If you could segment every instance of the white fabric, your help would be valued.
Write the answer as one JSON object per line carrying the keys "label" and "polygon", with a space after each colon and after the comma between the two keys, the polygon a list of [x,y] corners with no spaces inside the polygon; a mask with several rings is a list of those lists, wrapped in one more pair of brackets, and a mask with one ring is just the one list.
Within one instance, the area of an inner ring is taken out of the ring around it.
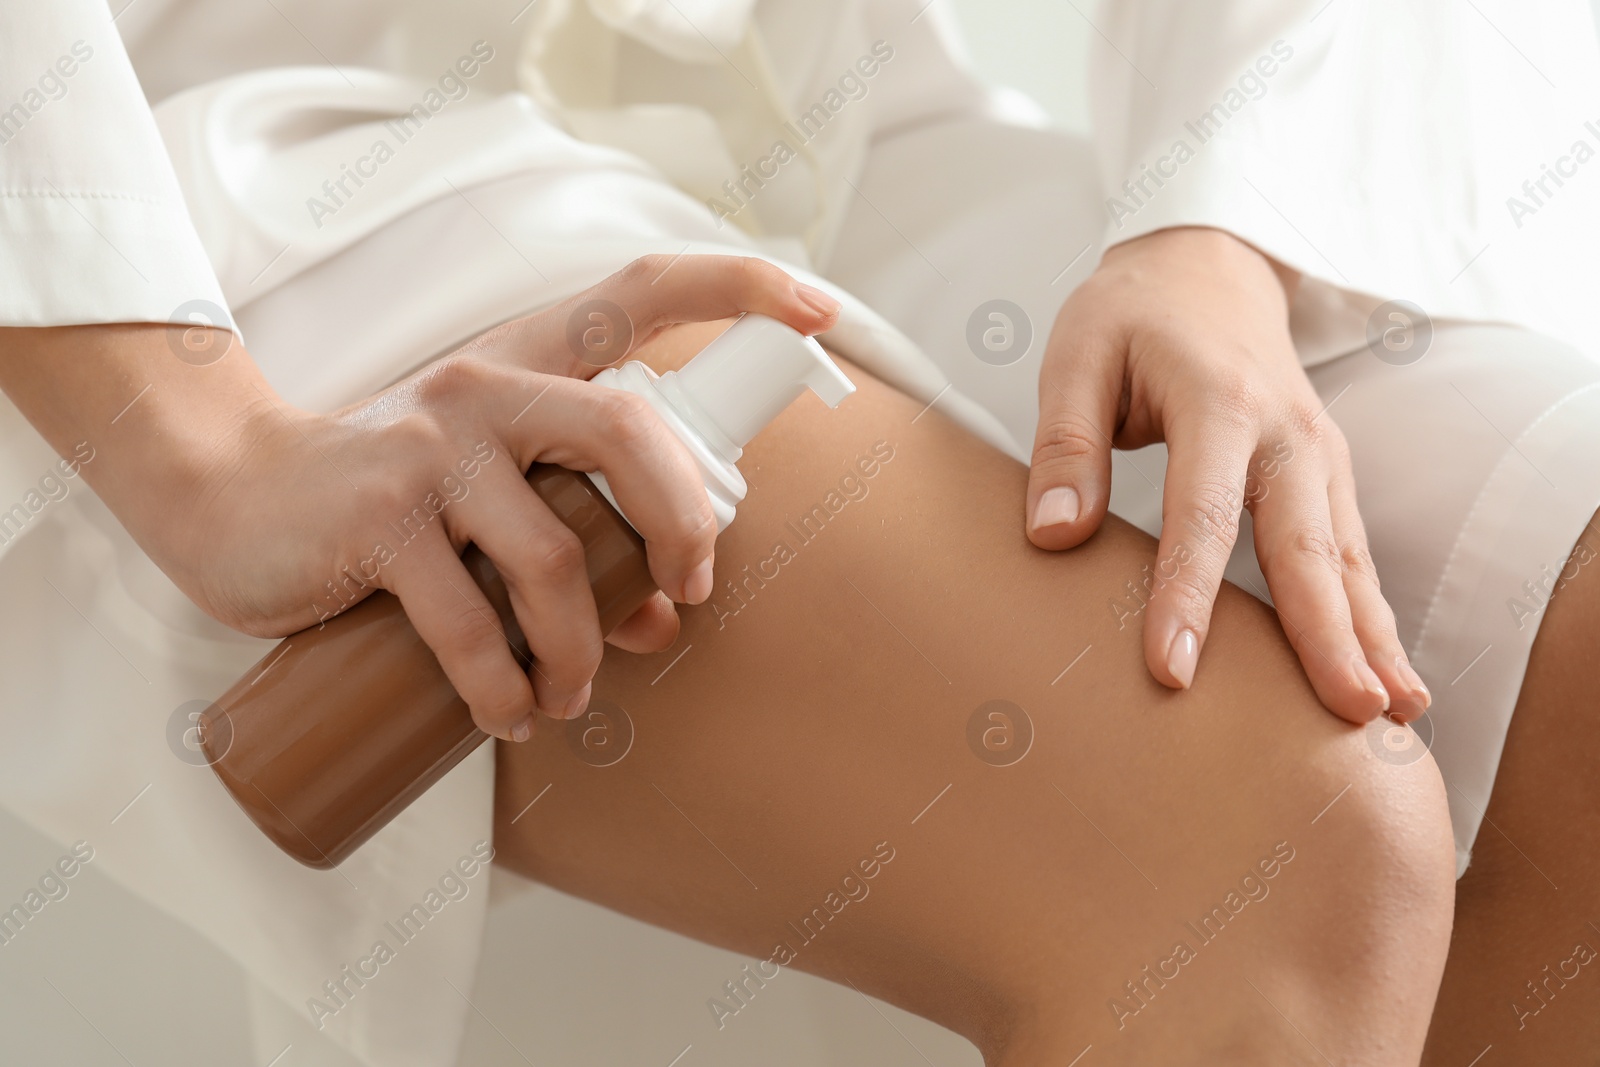
{"label": "white fabric", "polygon": [[47,325],[128,320],[166,321],[185,302],[201,298],[221,306],[221,294],[186,211],[182,194],[117,32],[103,3],[81,0],[42,4],[10,0],[0,5],[0,241],[0,324]]}
{"label": "white fabric", "polygon": [[[1367,317],[1382,299],[1409,299],[1433,317],[1518,322],[1582,347],[1600,333],[1600,309],[1592,298],[1593,276],[1577,241],[1599,223],[1600,65],[1592,9],[1578,0],[1538,3],[1355,3],[1303,0],[1257,5],[1148,0],[1108,6],[1103,29],[1117,47],[1095,50],[1093,89],[1099,165],[1108,195],[1133,213],[1108,205],[1107,243],[1181,224],[1212,225],[1235,233],[1309,277],[1296,308],[1296,341],[1303,361],[1311,364],[1362,344]],[[1121,186],[1175,151],[1181,139],[1194,153],[1165,185],[1133,197]],[[1568,173],[1529,193],[1523,183],[1540,180],[1548,167]]]}
{"label": "white fabric", "polygon": [[[1384,96],[1361,80],[1390,47],[1350,4],[1264,17],[1251,5],[1210,5],[1206,19],[1154,1],[1115,4],[1109,25],[1135,64],[1160,70],[1161,91],[1146,98],[1107,68],[1096,75],[1112,125],[1095,153],[1024,126],[1038,117],[1008,95],[983,92],[963,70],[944,9],[905,0],[625,3],[544,0],[520,13],[491,5],[284,0],[246,9],[210,0],[138,0],[116,22],[89,0],[0,0],[0,109],[20,101],[28,116],[0,147],[0,324],[165,320],[197,298],[231,306],[268,376],[292,403],[325,407],[367,393],[490,324],[563,298],[645,251],[766,250],[801,272],[811,264],[869,293],[895,325],[852,298],[832,344],[1021,459],[1034,421],[1029,364],[980,368],[959,349],[976,285],[1021,292],[1039,330],[1107,243],[1162,218],[1227,226],[1310,274],[1294,325],[1308,359],[1353,348],[1376,297],[1405,296],[1444,316],[1506,318],[1586,341],[1592,302],[1566,298],[1585,269],[1578,243],[1596,198],[1568,188],[1513,233],[1491,231],[1503,171],[1531,151],[1506,194],[1579,135],[1515,58],[1435,47],[1425,67],[1383,66]],[[93,840],[104,870],[206,933],[296,1012],[489,830],[492,771],[485,752],[463,765],[333,875],[301,870],[260,839],[205,772],[175,760],[163,740],[170,713],[185,701],[218,693],[266,646],[208,625],[150,565],[90,493],[76,490],[0,548],[2,710],[13,742],[0,755],[0,802],[57,838]],[[326,1033],[369,1064],[448,1064],[461,1031],[472,968],[486,891],[454,903],[326,1025]],[[1093,169],[1118,174],[1162,145],[1168,121],[1216,94],[1282,35],[1297,51],[1269,88],[1122,229],[1108,232]],[[1595,84],[1594,36],[1575,4],[1553,5],[1527,28],[1566,93]],[[481,40],[494,54],[369,176],[334,200],[322,186],[343,176]],[[8,403],[0,406],[0,508],[23,498],[53,458]],[[793,156],[721,218],[704,201],[771,155],[783,124],[824,106],[825,133],[795,140]],[[1391,139],[1368,139],[1395,99],[1426,99],[1427,149],[1395,164]],[[58,98],[33,108],[28,92],[80,38],[91,50]],[[1473,32],[1430,6],[1410,15],[1412,40],[1467,41]],[[994,149],[1008,180],[962,184],[980,149]],[[1474,790],[1491,781],[1501,734],[1476,743]],[[176,176],[156,138],[133,71],[151,88]],[[869,77],[857,66],[881,40],[893,53]],[[932,204],[913,195],[947,183],[963,197]],[[916,228],[907,215],[941,211],[946,225]],[[877,253],[858,243],[869,225],[885,227]],[[858,100],[839,87],[850,72],[866,89]],[[1246,172],[1267,197],[1236,192]],[[1483,238],[1491,247],[1457,278]]]}

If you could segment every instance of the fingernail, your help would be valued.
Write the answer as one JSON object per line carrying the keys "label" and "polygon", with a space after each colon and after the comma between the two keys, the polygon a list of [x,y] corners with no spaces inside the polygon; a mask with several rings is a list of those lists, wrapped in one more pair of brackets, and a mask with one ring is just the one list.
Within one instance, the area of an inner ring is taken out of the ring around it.
{"label": "fingernail", "polygon": [[1398,705],[1391,717],[1400,718],[1406,723],[1419,718],[1431,705],[1431,692],[1403,655],[1396,658],[1396,670],[1406,688],[1406,692],[1399,697]]}
{"label": "fingernail", "polygon": [[1379,714],[1388,712],[1391,702],[1389,693],[1363,657],[1358,655],[1352,658],[1352,673],[1358,687],[1375,696],[1382,702],[1378,710]]}
{"label": "fingernail", "polygon": [[713,557],[708,556],[693,570],[685,581],[684,594],[686,603],[696,605],[704,602],[710,595],[713,579]]}
{"label": "fingernail", "polygon": [[1425,709],[1431,706],[1431,693],[1423,681],[1404,656],[1399,656],[1396,660],[1396,669],[1410,692]]}
{"label": "fingernail", "polygon": [[842,307],[840,302],[822,290],[804,283],[795,283],[794,290],[799,299],[821,315],[830,316],[837,313]]}
{"label": "fingernail", "polygon": [[1037,530],[1045,527],[1074,522],[1080,513],[1080,497],[1076,490],[1069,486],[1060,486],[1046,491],[1041,497],[1036,507],[1033,524],[1033,529]]}
{"label": "fingernail", "polygon": [[1186,628],[1180,630],[1174,637],[1168,651],[1167,666],[1169,672],[1183,689],[1190,688],[1197,665],[1198,655],[1198,643],[1196,635],[1192,630]]}
{"label": "fingernail", "polygon": [[513,742],[521,743],[529,738],[532,728],[532,716],[525,718],[513,726],[510,732],[510,737]]}
{"label": "fingernail", "polygon": [[574,719],[583,713],[589,702],[592,690],[592,682],[587,684],[570,699],[564,710],[564,719]]}

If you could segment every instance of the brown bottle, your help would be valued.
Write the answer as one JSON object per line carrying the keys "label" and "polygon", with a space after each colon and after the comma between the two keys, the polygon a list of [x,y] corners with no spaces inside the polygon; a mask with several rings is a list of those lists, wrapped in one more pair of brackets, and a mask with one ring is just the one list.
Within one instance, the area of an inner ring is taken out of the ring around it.
{"label": "brown bottle", "polygon": [[[311,867],[328,868],[340,863],[486,739],[394,596],[380,590],[327,622],[286,638],[199,717],[200,744],[215,773],[252,821],[285,852]],[[815,342],[769,318],[747,314],[679,371],[657,376],[636,361],[603,371],[594,382],[644,395],[695,457],[720,528],[725,528],[746,488],[734,464],[748,440],[808,386],[834,407],[854,388]],[[608,634],[655,594],[643,540],[614,506],[604,476],[537,464],[526,475],[531,488],[582,541],[602,632]],[[497,612],[507,639],[525,666],[532,663],[502,580],[484,553],[469,545],[462,560]]]}
{"label": "brown bottle", "polygon": [[[209,763],[255,823],[282,849],[309,866],[327,868],[339,863],[487,739],[393,595],[379,590],[340,616],[284,640],[201,716],[199,734]],[[586,477],[560,467],[537,465],[528,474],[529,485],[582,541],[603,634],[633,614],[655,591],[642,540]],[[462,560],[493,606],[519,660],[530,664],[528,646],[513,615],[505,584],[483,552],[469,546]],[[338,696],[337,714],[331,701],[313,695]]]}

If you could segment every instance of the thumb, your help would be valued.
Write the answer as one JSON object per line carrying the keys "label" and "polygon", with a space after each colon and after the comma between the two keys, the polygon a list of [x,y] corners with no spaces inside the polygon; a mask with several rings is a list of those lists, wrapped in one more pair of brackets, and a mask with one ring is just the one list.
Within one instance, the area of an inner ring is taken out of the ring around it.
{"label": "thumb", "polygon": [[1040,382],[1040,413],[1033,450],[1026,505],[1028,538],[1039,548],[1054,550],[1074,547],[1096,532],[1108,508],[1111,482],[1111,451],[1121,390],[1120,361],[1111,347],[1053,343],[1044,360]]}

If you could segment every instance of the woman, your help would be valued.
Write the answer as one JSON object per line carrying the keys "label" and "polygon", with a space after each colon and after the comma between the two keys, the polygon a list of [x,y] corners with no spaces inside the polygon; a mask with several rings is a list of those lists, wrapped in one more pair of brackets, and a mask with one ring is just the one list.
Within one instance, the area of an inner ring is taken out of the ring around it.
{"label": "woman", "polygon": [[[423,121],[405,87],[377,85],[358,71],[353,78],[342,66],[356,61],[376,64],[352,21],[336,28],[349,32],[336,50],[338,69],[315,75],[257,75],[255,79],[209,86],[170,102],[162,116],[171,151],[193,165],[184,167],[191,209],[199,217],[208,255],[221,274],[230,304],[243,308],[253,347],[273,373],[299,390],[300,407],[336,399],[343,403],[480,328],[544,301],[528,296],[554,261],[561,263],[554,289],[559,296],[581,287],[570,282],[610,270],[644,243],[677,251],[665,238],[735,244],[731,230],[712,230],[711,222],[767,231],[765,248],[778,255],[803,262],[807,253],[828,265],[829,273],[870,298],[933,354],[957,388],[943,393],[939,372],[894,345],[901,343],[884,324],[850,304],[833,343],[847,353],[877,368],[897,384],[1017,453],[1014,442],[1027,437],[1029,406],[1015,383],[1038,368],[1027,356],[999,373],[963,343],[966,321],[981,301],[974,294],[1000,285],[1014,294],[1014,303],[1047,314],[1094,263],[1081,255],[1062,272],[1057,265],[1041,271],[1039,259],[1060,263],[1077,253],[1076,241],[1064,240],[1091,215],[1082,209],[1099,198],[1083,166],[1085,152],[1070,141],[1000,123],[1005,107],[960,77],[951,77],[935,16],[889,7],[853,10],[848,17],[784,23],[778,11],[767,12],[757,35],[737,12],[702,13],[686,29],[672,12],[625,14],[597,4],[591,17],[582,11],[540,10],[528,16],[539,20],[528,47],[532,70],[524,72],[524,85],[552,113],[590,142],[611,142],[652,161],[682,188],[711,196],[725,180],[727,187],[710,210],[691,217],[693,203],[652,185],[660,182],[631,163],[594,150],[585,150],[545,133],[541,118],[513,102],[497,112],[490,102],[463,107],[466,73],[452,62],[438,82],[438,107],[416,93],[428,117],[426,136],[457,130],[454,146],[436,139],[427,153],[395,151],[381,162],[371,150],[379,124],[352,121],[370,114],[402,124],[402,148],[420,130]],[[1489,316],[1508,301],[1506,263],[1461,280],[1474,287],[1466,296],[1450,296],[1449,283],[1424,268],[1443,258],[1438,249],[1452,243],[1427,236],[1415,240],[1394,237],[1393,209],[1375,209],[1354,219],[1363,254],[1376,262],[1398,262],[1408,269],[1390,277],[1364,262],[1359,272],[1335,249],[1355,279],[1329,269],[1314,250],[1278,248],[1297,227],[1261,193],[1265,205],[1247,212],[1233,193],[1216,202],[1219,185],[1209,170],[1234,167],[1248,146],[1283,133],[1282,117],[1296,110],[1261,105],[1277,89],[1300,85],[1289,103],[1305,103],[1302,76],[1278,55],[1272,26],[1228,38],[1227,55],[1236,49],[1253,51],[1237,67],[1255,71],[1250,86],[1232,70],[1224,80],[1214,67],[1194,77],[1196,111],[1213,115],[1198,127],[1207,138],[1184,160],[1180,152],[1150,157],[1157,178],[1178,165],[1190,181],[1168,187],[1138,173],[1127,179],[1134,186],[1109,213],[1124,238],[1148,226],[1153,236],[1124,241],[1104,260],[1094,282],[1069,301],[1051,349],[1052,367],[1040,396],[1044,417],[1030,498],[1033,537],[1043,547],[1061,547],[1082,540],[1104,512],[1107,491],[1105,437],[1133,446],[1159,436],[1184,443],[1173,462],[1190,464],[1175,480],[1174,506],[1193,510],[1203,535],[1194,543],[1164,543],[1151,566],[1160,573],[1148,579],[1133,565],[1113,583],[1122,608],[1075,618],[1091,627],[1097,614],[1124,629],[1141,626],[1143,656],[1155,678],[1166,685],[1183,685],[1208,676],[1199,654],[1209,626],[1210,598],[1215,594],[1231,537],[1231,516],[1248,500],[1260,514],[1265,575],[1320,699],[1347,718],[1368,718],[1386,705],[1404,717],[1414,717],[1426,702],[1424,691],[1406,673],[1399,646],[1433,651],[1440,662],[1418,664],[1438,689],[1450,683],[1446,653],[1465,644],[1478,620],[1473,600],[1452,600],[1455,591],[1488,585],[1486,560],[1510,566],[1563,559],[1597,501],[1584,502],[1581,470],[1575,483],[1559,470],[1553,480],[1580,499],[1548,504],[1524,493],[1521,483],[1501,485],[1503,443],[1488,457],[1464,463],[1457,456],[1452,470],[1464,475],[1451,483],[1443,511],[1471,512],[1474,498],[1488,499],[1495,509],[1516,501],[1527,510],[1485,533],[1475,513],[1437,518],[1425,531],[1412,530],[1396,501],[1408,503],[1404,481],[1369,474],[1356,482],[1370,523],[1374,487],[1382,488],[1375,508],[1392,519],[1373,546],[1381,561],[1389,552],[1401,566],[1387,569],[1401,583],[1415,583],[1410,595],[1416,603],[1399,604],[1403,642],[1395,642],[1387,609],[1360,568],[1361,533],[1350,502],[1350,479],[1322,409],[1361,428],[1363,434],[1351,443],[1358,458],[1404,446],[1404,454],[1423,456],[1428,433],[1415,438],[1385,434],[1384,391],[1365,387],[1373,380],[1355,359],[1332,360],[1316,371],[1320,401],[1294,363],[1295,344],[1304,359],[1359,347],[1349,339],[1352,317],[1358,333],[1368,314],[1354,291],[1410,291],[1428,280],[1426,305],[1449,314]],[[1592,372],[1582,360],[1529,334],[1441,330],[1432,359],[1407,367],[1406,386],[1387,395],[1409,415],[1440,423],[1445,412],[1426,412],[1418,397],[1435,396],[1457,368],[1488,386],[1484,391],[1456,388],[1479,408],[1504,403],[1504,413],[1524,421],[1508,431],[1497,407],[1484,417],[1493,435],[1507,434],[1525,449],[1533,444],[1572,445],[1551,430],[1583,425],[1585,375]],[[1392,986],[1372,986],[1396,1011],[1369,1025],[1396,1049],[1411,1049],[1420,1041],[1419,1018],[1424,1015],[1436,966],[1443,913],[1438,905],[1437,873],[1428,864],[1430,841],[1437,845],[1438,793],[1428,800],[1427,760],[1399,773],[1419,778],[1416,823],[1382,824],[1384,832],[1341,844],[1337,850],[1357,884],[1371,884],[1379,876],[1409,888],[1415,904],[1388,927],[1369,931],[1374,948],[1422,960]],[[1564,606],[1552,603],[1547,612],[1551,626],[1519,627],[1500,647],[1506,657],[1498,666],[1492,657],[1477,666],[1496,668],[1472,680],[1486,729],[1471,730],[1460,744],[1465,785],[1451,790],[1459,865],[1463,864],[1479,818],[1471,813],[1486,799],[1500,740],[1492,727],[1508,715],[1533,632],[1550,633]],[[886,994],[963,1027],[995,1055],[1006,1055],[1002,1034],[1016,1051],[1068,1038],[1019,1021],[1031,1008],[1015,991],[983,989],[997,963],[969,953],[967,966],[944,972],[966,978],[985,994],[987,1018],[975,1021],[938,1002],[936,987],[881,988]],[[1341,22],[1336,33],[1319,12],[1286,9],[1274,17],[1304,33],[1298,55],[1318,57],[1319,70],[1336,72],[1388,38],[1362,25],[1358,15]],[[168,89],[233,69],[227,48],[186,64],[160,62],[164,49],[180,49],[183,38],[156,5],[129,18],[146,18],[148,36],[141,69],[167,81]],[[473,699],[481,721],[503,736],[513,736],[529,696],[496,699],[491,682],[510,683],[505,664],[477,666],[464,654],[453,677],[472,700],[475,685],[486,695]],[[382,288],[370,284],[374,266],[400,251],[415,275],[438,264],[483,264],[488,248],[506,256],[507,269],[517,271],[516,280],[454,288],[441,302],[437,285],[450,282],[444,269],[424,279],[392,274]],[[742,82],[800,120],[792,162],[767,141],[767,126],[740,124],[738,114],[722,114],[727,83]],[[609,182],[577,220],[562,216],[574,202],[552,176],[539,174],[540,186],[530,176],[532,158],[547,164],[553,149]],[[1162,137],[1164,115],[1156,108],[1135,111],[1102,150],[1100,159],[1109,170],[1136,161],[1149,139]],[[426,856],[415,869],[432,864],[422,828],[432,825],[441,837],[432,844],[436,853],[447,834],[441,817],[448,799],[487,811],[481,791],[454,782],[459,795],[440,798],[389,838],[410,843],[410,854]],[[659,905],[627,894],[634,873],[627,865],[607,867],[608,839],[598,837],[587,869],[612,871],[611,888],[586,887],[593,894],[636,912]],[[325,884],[271,885],[269,899],[282,901],[293,894],[312,913],[381,914],[381,904],[330,903]],[[1259,991],[1295,1020],[1295,1006],[1274,995],[1319,959],[1313,943],[1302,958],[1289,953],[1274,962],[1279,968]],[[194,919],[245,956],[272,957],[271,938],[252,939],[229,923],[227,915]],[[1079,1005],[1088,973],[1126,950],[1127,923],[1119,923],[1111,946],[1091,958],[1090,971],[1071,970],[1062,978],[1061,995]],[[1490,894],[1484,897],[1485,922],[1462,926],[1463,936],[1479,938],[1483,953],[1492,953],[1507,912]],[[294,366],[293,359],[330,361],[325,342],[317,342],[318,328],[339,327],[345,320],[363,323],[363,336],[340,341],[337,367]],[[343,99],[344,118],[295,125],[272,118],[303,107],[308,86],[315,89],[314,115],[324,102]],[[1124,990],[1123,1013],[1108,1008],[1112,997],[1094,1011],[1140,1035],[1130,1041],[1170,1040],[1171,1031],[1138,1031],[1127,1015],[1144,1004],[1133,990]],[[1330,154],[1365,142],[1380,126],[1354,130],[1350,119],[1330,128],[1301,120],[1334,146]],[[692,910],[650,912],[664,920],[725,942],[739,940],[729,928],[705,924]],[[662,568],[663,586],[690,600],[687,578],[703,552],[684,551],[677,565]],[[1348,1039],[1352,1020],[1334,1013],[1330,998],[1311,998],[1306,1017]],[[516,863],[570,884],[576,876],[555,866],[535,848],[517,849]],[[1193,28],[1178,20],[1172,36],[1144,33],[1138,38],[1146,49],[1170,49],[1194,41]],[[1353,765],[1339,762],[1338,743],[1323,737],[1334,750],[1332,756],[1317,749],[1315,735],[1297,735],[1294,742],[1313,765],[1317,757],[1332,760],[1329,777]],[[791,41],[828,43],[822,59],[798,46],[790,52],[765,52],[761,43],[780,29]],[[582,687],[583,669],[543,696],[541,707],[564,709]],[[713,115],[723,139],[722,158],[709,152],[671,152],[686,143],[697,149],[709,140],[697,113]],[[993,263],[972,236],[1028,234],[1031,242],[1003,241],[1007,263]],[[317,173],[333,187],[314,196],[299,195],[319,188],[319,182],[281,186],[296,189],[292,197],[275,194],[275,179]],[[1223,227],[1274,253],[1271,260],[1234,238],[1173,228],[1184,222]],[[871,957],[890,965],[906,982],[916,956],[888,950]],[[487,225],[474,242],[450,243],[462,220],[476,217]],[[1217,1026],[1241,1018],[1239,1001],[1220,1000],[1213,1006]],[[1506,350],[1518,351],[1537,367],[1536,374],[1509,374]],[[1241,700],[1301,699],[1269,686],[1239,693]],[[940,185],[917,184],[904,178],[940,160]],[[898,931],[898,946],[927,951],[926,930]],[[1547,310],[1507,316],[1555,330],[1561,324]],[[1152,64],[1136,49],[1121,80],[1130,83]],[[838,974],[852,959],[847,954],[830,969],[826,955],[798,963]],[[1342,195],[1345,173],[1359,158],[1329,169],[1329,186]],[[1156,945],[1146,957],[1159,976],[1173,946]],[[200,543],[201,557],[225,564],[230,547]],[[753,159],[753,179],[732,153],[757,144],[762,150]],[[1003,479],[1007,468],[993,457],[974,461],[992,479]],[[381,173],[391,184],[370,189],[345,176]],[[1257,62],[1270,54],[1284,79],[1259,92],[1271,77]],[[1482,166],[1484,154],[1442,137],[1453,154],[1464,152],[1474,166]],[[1273,654],[1264,632],[1250,645],[1254,660]],[[50,113],[30,111],[25,137],[44,136],[38,121]],[[97,314],[132,319],[146,316],[106,303]],[[173,296],[191,297],[211,290],[178,280]],[[1370,981],[1383,969],[1359,970],[1362,961],[1341,958],[1341,965],[1359,966],[1352,976]],[[354,1001],[349,1025],[359,1028],[370,999]],[[261,857],[230,856],[237,872],[261,865]],[[1220,838],[1230,859],[1240,859],[1246,842]],[[1196,874],[1195,893],[1207,893],[1198,876],[1218,873],[1202,864],[1184,868]],[[1306,914],[1284,915],[1285,934],[1292,928],[1303,933]],[[1333,814],[1355,798],[1353,789],[1315,825],[1332,825]],[[1200,797],[1221,786],[1218,781],[1190,780]],[[1473,968],[1468,974],[1503,981],[1504,970]],[[1554,1011],[1540,1019],[1540,1033],[1556,1035]],[[1285,314],[1291,298],[1301,322],[1292,334]],[[998,423],[964,400],[968,394],[998,414]],[[794,829],[796,821],[753,825],[768,832]],[[1342,560],[1336,574],[1324,562],[1332,545]],[[562,242],[567,232],[587,235],[585,248]],[[433,303],[426,308],[406,296],[431,290]],[[1167,53],[1160,63],[1183,68],[1184,53]],[[708,68],[716,77],[683,78],[674,63],[705,75]],[[1009,581],[1028,582],[1024,561],[1009,573]],[[251,288],[258,284],[277,286],[274,293],[252,299]],[[1179,539],[1186,524],[1169,523],[1162,537]],[[1447,211],[1449,233],[1472,231]],[[229,811],[215,816],[216,836],[225,836]],[[1319,878],[1330,889],[1350,886],[1332,874]],[[278,950],[277,963],[293,970],[292,951]],[[825,72],[811,81],[795,80],[797,69]],[[1125,412],[1118,401],[1121,383],[1132,385]],[[1309,799],[1296,793],[1271,794],[1272,802]],[[1175,345],[1194,338],[1227,338],[1214,344]],[[1495,105],[1512,112],[1520,89]],[[1280,455],[1281,474],[1257,464]],[[1542,454],[1529,467],[1548,474],[1550,463]],[[1144,312],[1158,297],[1165,309],[1161,317]],[[894,38],[886,60],[873,43]],[[1540,276],[1561,284],[1562,272],[1548,268]],[[893,405],[892,397],[871,409],[877,418]],[[671,130],[665,150],[651,131]],[[1357,806],[1359,831],[1373,809]],[[1556,457],[1587,455],[1578,443]],[[154,876],[126,875],[134,883],[155,884]],[[1314,774],[1304,777],[1304,786],[1329,784]],[[284,130],[298,130],[285,150],[280,139]],[[1114,672],[1116,686],[1127,687],[1130,674]],[[1207,1035],[1215,1043],[1227,1039],[1226,1027]],[[40,229],[52,238],[72,223]],[[1235,108],[1227,92],[1231,86],[1245,103]],[[281,982],[290,1000],[299,979]],[[1543,599],[1529,606],[1535,617],[1544,616]],[[440,199],[441,178],[457,188]],[[1469,666],[1472,649],[1449,666]],[[1452,553],[1451,542],[1461,538],[1467,553]],[[766,915],[746,916],[742,922],[760,926]],[[583,57],[603,54],[606,63],[586,63]],[[318,165],[296,171],[285,160]],[[892,26],[893,33],[875,37],[879,24]],[[1206,108],[1214,91],[1222,112]],[[1030,775],[1042,760],[1019,764]],[[1358,402],[1363,405],[1363,418],[1347,413]],[[410,69],[423,68],[415,46]],[[1308,729],[1337,730],[1336,720]],[[809,201],[809,177],[821,192]],[[95,261],[116,266],[102,249]],[[484,69],[478,50],[462,47]],[[150,231],[176,223],[157,218]],[[1538,567],[1528,564],[1529,580],[1539,579]],[[1419,83],[1438,74],[1434,69],[1417,76]],[[259,153],[260,144],[277,144],[277,150]],[[227,613],[213,600],[207,606],[219,615]],[[1072,669],[1081,673],[1092,662],[1087,658]],[[780,882],[796,877],[798,872],[778,873]],[[1559,416],[1553,420],[1540,416],[1548,407]],[[192,250],[175,258],[193,264]],[[1519,536],[1507,541],[1501,530],[1515,530]],[[906,69],[908,75],[897,80],[885,76]],[[1374,786],[1375,803],[1382,805],[1381,787]],[[1137,90],[1116,86],[1124,99]],[[1445,26],[1453,34],[1464,32],[1455,22]],[[939,425],[932,415],[915,425]],[[1052,490],[1071,488],[1077,500]],[[607,86],[605,72],[622,72]],[[824,112],[808,106],[814,94]],[[809,847],[821,850],[831,845],[814,841]],[[1144,787],[1150,774],[1133,776]],[[1034,906],[1031,922],[1044,922]],[[1309,180],[1305,172],[1291,172],[1293,178]],[[654,644],[669,635],[658,628]],[[785,234],[806,238],[808,248]],[[1362,675],[1358,661],[1377,679]],[[1338,390],[1354,381],[1347,397]],[[1085,321],[1087,307],[1099,318]],[[953,858],[951,853],[931,853],[936,858]],[[244,854],[247,844],[229,846]]]}

